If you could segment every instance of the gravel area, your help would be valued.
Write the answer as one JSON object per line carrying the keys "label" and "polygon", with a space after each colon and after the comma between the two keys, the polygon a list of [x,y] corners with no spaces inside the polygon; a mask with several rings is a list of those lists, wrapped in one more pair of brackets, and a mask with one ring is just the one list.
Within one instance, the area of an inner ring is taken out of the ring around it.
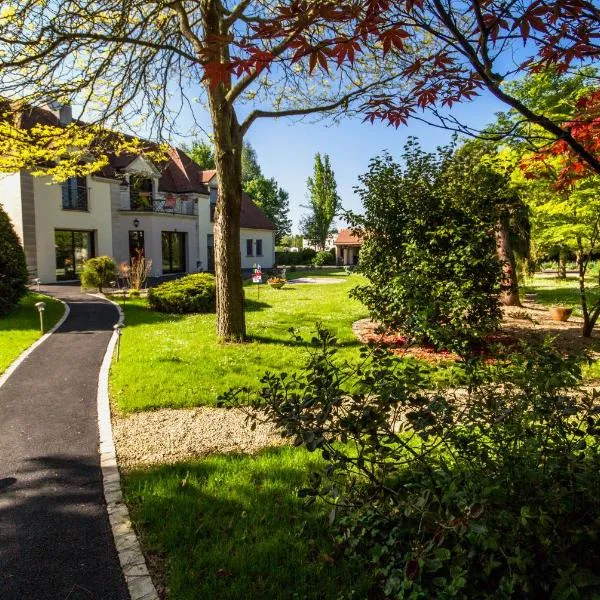
{"label": "gravel area", "polygon": [[113,415],[113,434],[120,467],[124,469],[161,463],[171,463],[214,453],[241,452],[252,453],[268,446],[280,445],[284,442],[275,429],[270,426],[259,424],[253,432],[245,421],[245,415],[239,410],[202,407],[193,409],[165,409],[136,413],[122,417]]}

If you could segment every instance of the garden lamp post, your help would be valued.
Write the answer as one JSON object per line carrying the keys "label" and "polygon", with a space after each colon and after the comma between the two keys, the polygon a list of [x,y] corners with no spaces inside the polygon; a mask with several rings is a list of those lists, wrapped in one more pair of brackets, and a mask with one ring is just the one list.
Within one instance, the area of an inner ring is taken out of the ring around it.
{"label": "garden lamp post", "polygon": [[39,313],[40,319],[40,329],[42,334],[44,333],[43,314],[45,310],[46,305],[45,302],[40,301],[35,304],[35,306],[37,309]]}
{"label": "garden lamp post", "polygon": [[113,326],[113,328],[117,335],[117,340],[116,344],[117,350],[116,359],[118,363],[120,356],[120,348],[122,329],[124,325],[120,323],[118,323]]}
{"label": "garden lamp post", "polygon": [[34,280],[33,278],[33,283],[36,284],[37,288],[37,291],[40,292],[40,278],[35,278]]}

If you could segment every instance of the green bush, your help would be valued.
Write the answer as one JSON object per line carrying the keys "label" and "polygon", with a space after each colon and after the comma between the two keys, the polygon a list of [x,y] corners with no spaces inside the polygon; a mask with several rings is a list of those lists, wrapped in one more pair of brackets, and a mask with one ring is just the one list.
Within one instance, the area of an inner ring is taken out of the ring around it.
{"label": "green bush", "polygon": [[150,288],[148,292],[148,299],[150,307],[157,311],[175,313],[194,313],[211,312],[215,310],[215,279],[213,275],[206,273],[198,273],[189,275],[175,280],[166,282],[154,288]]}
{"label": "green bush", "polygon": [[317,252],[315,256],[312,260],[312,264],[315,266],[334,265],[336,264],[335,249],[325,251],[321,251]]}
{"label": "green bush", "polygon": [[291,265],[295,266],[300,265],[310,265],[316,255],[316,251],[310,248],[305,248],[297,252],[276,252],[276,261],[277,265]]}
{"label": "green bush", "polygon": [[0,316],[9,312],[27,292],[26,287],[28,276],[25,254],[17,235],[8,216],[0,205]]}
{"label": "green bush", "polygon": [[101,257],[91,258],[85,261],[83,267],[81,274],[81,285],[83,289],[92,289],[97,288],[100,293],[103,287],[108,285],[117,278],[117,268],[115,262],[109,256],[99,256]]}
{"label": "green bush", "polygon": [[359,177],[362,186],[356,189],[365,210],[364,215],[349,215],[350,223],[368,233],[361,249],[359,269],[369,281],[350,293],[367,307],[373,319],[392,329],[398,330],[420,343],[430,343],[439,349],[450,349],[462,354],[468,352],[497,327],[501,317],[499,299],[501,271],[488,207],[476,205],[470,208],[455,203],[455,191],[450,187],[445,169],[449,150],[436,155],[424,152],[415,141],[408,141],[403,156],[403,166],[393,161],[389,155],[371,160],[369,172]]}
{"label": "green bush", "polygon": [[376,589],[369,597],[485,599],[599,598],[600,530],[600,394],[578,388],[581,375],[578,360],[565,358],[548,344],[535,348],[524,346],[517,353],[489,364],[484,360],[460,363],[466,383],[462,390],[427,390],[427,377],[421,365],[397,360],[381,349],[363,348],[364,361],[358,369],[335,359],[335,338],[321,329],[314,339],[307,370],[301,375],[266,374],[260,392],[234,391],[225,396],[227,406],[250,402],[250,416],[271,421],[297,446],[320,451],[326,463],[322,471],[314,474],[299,494],[308,498],[323,497],[332,508],[329,521],[337,523],[337,540],[348,555],[363,562],[365,572],[372,572]]}

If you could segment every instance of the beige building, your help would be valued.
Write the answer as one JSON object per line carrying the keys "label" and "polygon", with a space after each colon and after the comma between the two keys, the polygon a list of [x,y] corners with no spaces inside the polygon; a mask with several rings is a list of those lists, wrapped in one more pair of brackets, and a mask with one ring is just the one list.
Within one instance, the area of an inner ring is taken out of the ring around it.
{"label": "beige building", "polygon": [[350,229],[341,229],[338,234],[334,243],[336,250],[336,257],[337,263],[346,266],[353,266],[358,264],[360,251],[363,241],[361,237],[354,235]]}
{"label": "beige building", "polygon": [[[182,273],[214,270],[213,216],[217,193],[217,183],[214,171],[203,171],[181,150],[170,147],[168,160],[158,166],[143,156],[125,155],[110,158],[110,164],[100,172],[86,177],[74,177],[61,184],[55,184],[47,177],[34,177],[25,172],[0,175],[0,202],[10,217],[23,244],[30,274],[45,283],[76,280],[87,257],[110,255],[117,263],[128,262],[140,250],[153,261],[152,275],[158,277]],[[267,268],[274,266],[274,226],[248,196],[242,198],[240,249],[243,269],[250,269],[256,262]],[[49,110],[36,108],[28,115],[31,122],[59,123],[59,114]]]}

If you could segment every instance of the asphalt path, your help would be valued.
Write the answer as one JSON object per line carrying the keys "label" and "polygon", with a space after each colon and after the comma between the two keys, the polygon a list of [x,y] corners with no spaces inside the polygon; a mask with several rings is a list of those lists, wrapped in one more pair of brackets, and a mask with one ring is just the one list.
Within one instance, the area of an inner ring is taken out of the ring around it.
{"label": "asphalt path", "polygon": [[111,303],[82,293],[73,286],[47,286],[41,290],[69,303],[71,311],[66,321],[20,365],[0,389],[0,600],[128,600],[129,596],[116,551],[105,505],[98,449],[97,392],[99,369],[119,313]]}

